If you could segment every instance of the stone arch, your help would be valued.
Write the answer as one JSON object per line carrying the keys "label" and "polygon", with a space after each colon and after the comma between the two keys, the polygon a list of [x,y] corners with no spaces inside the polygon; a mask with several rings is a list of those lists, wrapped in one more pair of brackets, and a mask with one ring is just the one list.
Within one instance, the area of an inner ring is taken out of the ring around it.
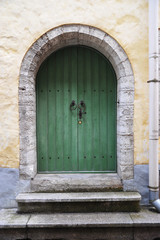
{"label": "stone arch", "polygon": [[63,47],[71,45],[86,45],[98,50],[100,52],[110,61],[116,73],[118,86],[117,87],[117,173],[122,180],[133,178],[134,156],[133,126],[134,86],[134,80],[133,71],[129,60],[125,52],[116,40],[102,30],[90,26],[75,24],[70,25],[64,25],[53,29],[44,34],[31,46],[25,55],[21,64],[19,84],[19,102],[20,124],[20,175],[21,179],[33,179],[37,172],[36,141],[36,106],[35,83],[37,72],[42,62],[53,52]]}

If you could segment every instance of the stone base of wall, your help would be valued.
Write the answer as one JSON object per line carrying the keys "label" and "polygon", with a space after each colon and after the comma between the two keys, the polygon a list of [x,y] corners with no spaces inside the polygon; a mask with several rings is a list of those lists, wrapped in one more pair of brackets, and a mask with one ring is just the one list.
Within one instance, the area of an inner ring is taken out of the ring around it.
{"label": "stone base of wall", "polygon": [[148,205],[149,203],[149,187],[148,189],[149,181],[149,166],[147,165],[135,165],[134,168],[134,179],[128,180],[124,180],[123,183],[123,187],[125,191],[137,191],[141,194],[142,198],[141,203],[143,205]]}
{"label": "stone base of wall", "polygon": [[[0,208],[8,208],[17,207],[17,204],[15,199],[18,193],[23,192],[29,192],[30,190],[30,180],[19,180],[19,171],[18,169],[8,168],[0,168]],[[149,203],[149,199],[148,178],[148,165],[135,165],[134,168],[134,179],[128,180],[123,180],[123,187],[124,191],[137,191],[141,194],[142,198],[141,204],[144,205],[148,205]]]}
{"label": "stone base of wall", "polygon": [[17,203],[15,199],[18,193],[21,192],[27,191],[30,187],[30,181],[26,180],[19,180],[19,169],[11,168],[0,168],[0,209],[3,208],[13,208],[17,207]]}

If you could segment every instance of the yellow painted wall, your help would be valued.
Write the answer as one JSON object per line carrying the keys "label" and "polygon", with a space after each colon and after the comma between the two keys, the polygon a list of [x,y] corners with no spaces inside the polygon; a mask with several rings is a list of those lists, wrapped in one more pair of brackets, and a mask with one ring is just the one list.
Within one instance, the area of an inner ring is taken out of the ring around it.
{"label": "yellow painted wall", "polygon": [[134,130],[135,164],[142,164],[148,162],[148,87],[147,83],[148,77],[148,0],[59,0],[0,0],[0,90],[0,167],[13,167],[18,168],[19,164],[19,143],[18,86],[20,66],[24,55],[33,42],[41,36],[45,32],[57,26],[68,23],[80,23],[94,26],[103,30],[116,39],[126,52],[131,62],[133,68],[135,79],[135,101]]}

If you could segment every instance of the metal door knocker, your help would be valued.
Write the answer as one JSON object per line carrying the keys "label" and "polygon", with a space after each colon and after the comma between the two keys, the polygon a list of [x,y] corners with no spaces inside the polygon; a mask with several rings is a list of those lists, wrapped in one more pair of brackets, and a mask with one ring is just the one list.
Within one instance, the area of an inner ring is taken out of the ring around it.
{"label": "metal door knocker", "polygon": [[75,99],[74,101],[73,99],[70,105],[70,109],[71,111],[76,109],[80,110],[78,112],[78,116],[79,120],[78,123],[81,124],[82,124],[82,121],[81,120],[83,116],[83,114],[87,114],[86,113],[85,109],[86,111],[86,106],[83,100],[82,99],[78,105],[75,103]]}

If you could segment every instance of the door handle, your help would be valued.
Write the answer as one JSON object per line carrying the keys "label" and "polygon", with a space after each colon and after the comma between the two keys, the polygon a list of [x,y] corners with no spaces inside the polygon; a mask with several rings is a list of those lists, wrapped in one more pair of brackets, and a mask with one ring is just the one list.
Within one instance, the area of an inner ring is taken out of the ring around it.
{"label": "door handle", "polygon": [[86,113],[85,109],[86,111],[86,105],[82,99],[78,105],[77,105],[75,101],[76,100],[72,100],[71,104],[70,105],[70,109],[71,111],[76,109],[77,107],[79,110],[79,111],[78,115],[80,120],[82,119],[83,114],[87,114]]}
{"label": "door handle", "polygon": [[79,119],[82,119],[82,115],[87,113],[86,112],[85,109],[86,111],[86,105],[82,99],[80,102],[80,104],[78,104],[78,108],[80,109],[79,112]]}
{"label": "door handle", "polygon": [[70,110],[75,110],[77,107],[77,103],[76,105],[75,100],[72,100],[72,101],[70,105]]}

